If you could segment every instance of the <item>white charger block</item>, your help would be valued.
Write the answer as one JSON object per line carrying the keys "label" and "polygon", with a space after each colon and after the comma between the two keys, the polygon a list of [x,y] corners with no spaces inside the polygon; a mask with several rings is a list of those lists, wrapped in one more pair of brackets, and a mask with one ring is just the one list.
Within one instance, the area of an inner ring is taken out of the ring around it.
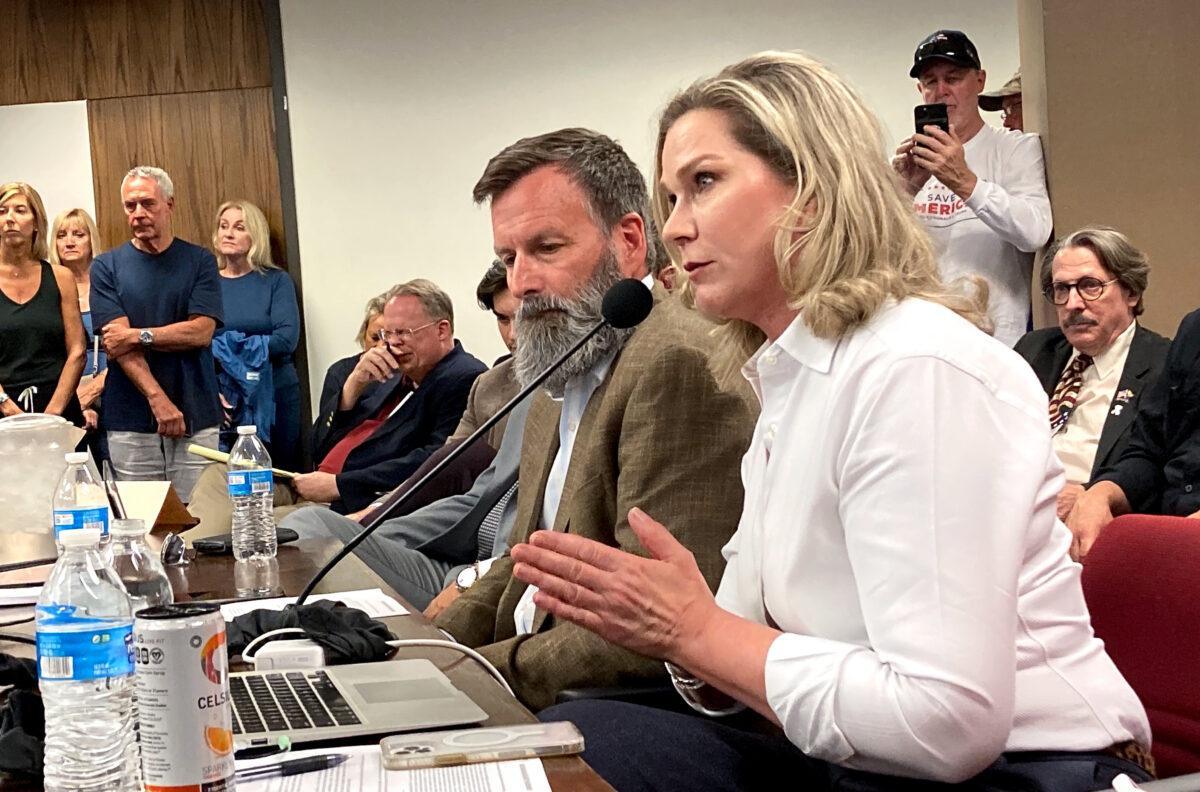
{"label": "white charger block", "polygon": [[308,669],[325,667],[325,655],[322,646],[309,639],[300,639],[278,640],[270,641],[258,648],[252,661],[256,671]]}

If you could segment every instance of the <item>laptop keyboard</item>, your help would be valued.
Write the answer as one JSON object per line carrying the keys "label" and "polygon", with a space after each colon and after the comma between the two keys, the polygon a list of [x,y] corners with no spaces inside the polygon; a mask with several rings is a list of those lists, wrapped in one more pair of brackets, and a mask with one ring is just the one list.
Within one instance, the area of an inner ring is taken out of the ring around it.
{"label": "laptop keyboard", "polygon": [[230,675],[230,690],[233,713],[233,734],[248,734],[358,725],[361,720],[324,671],[281,671],[246,675]]}

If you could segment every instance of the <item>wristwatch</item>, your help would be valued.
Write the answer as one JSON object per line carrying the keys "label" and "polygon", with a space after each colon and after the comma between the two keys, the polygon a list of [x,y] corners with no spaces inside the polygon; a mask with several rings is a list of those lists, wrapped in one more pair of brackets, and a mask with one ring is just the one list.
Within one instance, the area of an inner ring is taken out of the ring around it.
{"label": "wristwatch", "polygon": [[140,343],[143,348],[148,348],[152,347],[154,340],[154,332],[150,329],[142,329],[139,334],[139,339]]}
{"label": "wristwatch", "polygon": [[477,561],[470,566],[463,569],[457,576],[455,582],[455,586],[460,593],[464,592],[468,589],[475,583],[479,576],[479,562]]}
{"label": "wristwatch", "polygon": [[10,396],[6,392],[0,391],[0,405],[2,405],[10,400]]}

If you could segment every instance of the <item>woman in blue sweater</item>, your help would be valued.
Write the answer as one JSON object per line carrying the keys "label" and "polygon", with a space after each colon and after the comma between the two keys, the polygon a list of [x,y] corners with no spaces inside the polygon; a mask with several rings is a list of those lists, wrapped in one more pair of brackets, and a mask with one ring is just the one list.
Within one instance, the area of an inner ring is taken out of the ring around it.
{"label": "woman in blue sweater", "polygon": [[[235,423],[248,422],[246,416],[261,415],[268,395],[273,398],[274,420],[267,426],[258,425],[259,434],[265,439],[275,467],[294,470],[300,468],[300,387],[293,357],[299,339],[300,321],[294,286],[289,275],[272,262],[267,221],[261,210],[250,201],[236,200],[223,203],[218,210],[213,246],[220,271],[224,309],[224,325],[214,343],[214,352],[226,375],[234,375],[234,370],[221,356],[231,350],[241,350],[251,356],[265,344],[273,388],[246,402],[247,388],[232,387],[233,376],[221,377],[221,398],[227,413]],[[266,370],[257,371],[251,363],[238,379],[244,384],[248,377],[265,379]],[[243,353],[241,362],[248,364],[247,356]]]}

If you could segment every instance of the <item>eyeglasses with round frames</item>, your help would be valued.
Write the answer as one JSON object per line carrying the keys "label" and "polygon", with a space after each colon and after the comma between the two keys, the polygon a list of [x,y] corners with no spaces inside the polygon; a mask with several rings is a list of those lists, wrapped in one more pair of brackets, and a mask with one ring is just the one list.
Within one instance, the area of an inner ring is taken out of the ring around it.
{"label": "eyeglasses with round frames", "polygon": [[1089,302],[1099,299],[1103,294],[1107,286],[1119,280],[1115,278],[1105,281],[1090,277],[1085,277],[1073,282],[1054,282],[1042,292],[1044,297],[1053,304],[1057,306],[1065,305],[1069,301],[1071,289],[1074,289],[1079,295],[1082,300]]}
{"label": "eyeglasses with round frames", "polygon": [[385,341],[396,340],[408,342],[419,331],[438,324],[441,320],[434,320],[430,322],[415,328],[404,328],[392,330],[387,329],[383,329],[377,332],[374,336],[376,341]]}
{"label": "eyeglasses with round frames", "polygon": [[1001,119],[1005,120],[1014,115],[1022,112],[1022,103],[1018,102],[1000,110]]}

